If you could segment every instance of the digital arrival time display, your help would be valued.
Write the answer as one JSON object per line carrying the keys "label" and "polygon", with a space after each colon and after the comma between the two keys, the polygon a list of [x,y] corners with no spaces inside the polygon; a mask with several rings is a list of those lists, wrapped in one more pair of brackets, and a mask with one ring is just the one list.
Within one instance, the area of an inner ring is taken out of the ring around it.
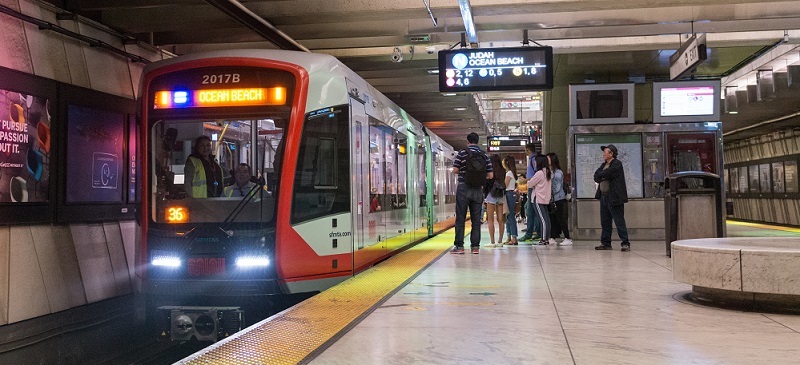
{"label": "digital arrival time display", "polygon": [[438,53],[439,73],[439,92],[538,90],[548,90],[553,88],[552,47],[516,47],[514,48],[467,49],[443,51]]}

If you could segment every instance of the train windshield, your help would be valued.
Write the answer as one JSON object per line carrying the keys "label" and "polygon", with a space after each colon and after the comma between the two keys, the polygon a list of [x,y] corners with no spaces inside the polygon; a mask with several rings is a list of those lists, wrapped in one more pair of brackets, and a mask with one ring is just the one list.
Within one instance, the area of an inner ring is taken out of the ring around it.
{"label": "train windshield", "polygon": [[150,133],[152,167],[150,180],[151,216],[153,221],[159,223],[195,223],[252,222],[267,223],[274,220],[279,165],[286,118],[277,116],[255,119],[175,120],[160,120],[154,123]]}

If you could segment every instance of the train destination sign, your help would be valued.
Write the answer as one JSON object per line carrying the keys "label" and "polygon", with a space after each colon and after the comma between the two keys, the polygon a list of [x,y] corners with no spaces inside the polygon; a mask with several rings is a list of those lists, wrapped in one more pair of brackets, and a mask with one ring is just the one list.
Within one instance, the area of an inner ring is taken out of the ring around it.
{"label": "train destination sign", "polygon": [[155,93],[154,108],[158,109],[204,107],[248,106],[267,105],[284,105],[286,101],[286,88],[280,87],[275,87],[271,88],[251,88],[229,89],[213,89],[169,91],[159,91]]}
{"label": "train destination sign", "polygon": [[488,146],[487,150],[491,152],[510,151],[524,151],[524,147],[530,141],[528,136],[521,135],[517,136],[488,136]]}
{"label": "train destination sign", "polygon": [[439,71],[439,92],[498,91],[527,90],[548,90],[553,88],[552,47],[516,47],[512,48],[466,49],[440,51],[438,55]]}

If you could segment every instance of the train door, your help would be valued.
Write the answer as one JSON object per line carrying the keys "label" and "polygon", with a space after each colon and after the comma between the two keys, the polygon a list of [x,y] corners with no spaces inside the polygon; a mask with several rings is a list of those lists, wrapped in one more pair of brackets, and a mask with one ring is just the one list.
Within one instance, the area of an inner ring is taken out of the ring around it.
{"label": "train door", "polygon": [[367,227],[367,213],[370,208],[369,194],[367,194],[367,190],[368,182],[364,183],[368,172],[368,166],[366,166],[368,148],[364,148],[364,145],[369,146],[369,136],[367,135],[368,125],[368,121],[364,105],[355,99],[350,99],[351,110],[352,132],[351,147],[352,155],[351,155],[353,170],[354,183],[352,187],[352,211],[355,212],[355,218],[353,223],[354,239],[354,251],[361,249],[365,247],[365,227]]}

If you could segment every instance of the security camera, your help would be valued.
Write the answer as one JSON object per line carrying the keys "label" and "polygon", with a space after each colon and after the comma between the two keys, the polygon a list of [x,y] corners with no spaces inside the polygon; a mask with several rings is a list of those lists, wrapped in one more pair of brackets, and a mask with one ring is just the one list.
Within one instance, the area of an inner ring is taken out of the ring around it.
{"label": "security camera", "polygon": [[391,58],[392,62],[397,63],[399,63],[403,61],[403,57],[401,53],[400,48],[396,47],[395,47],[391,56]]}

